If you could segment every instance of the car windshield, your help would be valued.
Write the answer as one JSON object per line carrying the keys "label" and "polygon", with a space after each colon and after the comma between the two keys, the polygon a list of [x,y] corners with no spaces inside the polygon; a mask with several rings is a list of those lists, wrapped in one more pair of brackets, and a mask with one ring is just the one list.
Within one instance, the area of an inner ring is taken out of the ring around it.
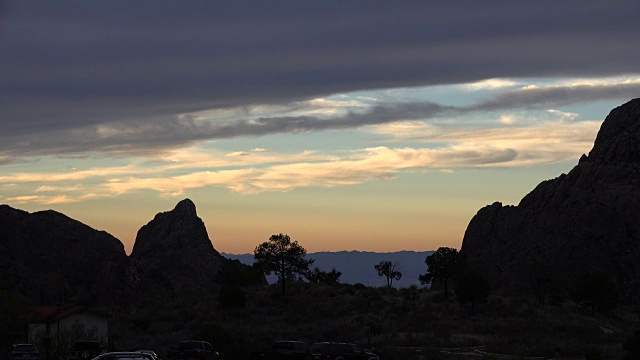
{"label": "car windshield", "polygon": [[37,352],[37,348],[33,345],[29,344],[21,344],[19,345],[15,345],[14,347],[14,351],[21,352]]}
{"label": "car windshield", "polygon": [[154,351],[150,350],[136,350],[136,352],[147,354],[154,356],[158,356],[157,355]]}
{"label": "car windshield", "polygon": [[202,349],[202,343],[194,341],[186,342],[180,342],[178,346],[178,349],[181,350],[200,349]]}

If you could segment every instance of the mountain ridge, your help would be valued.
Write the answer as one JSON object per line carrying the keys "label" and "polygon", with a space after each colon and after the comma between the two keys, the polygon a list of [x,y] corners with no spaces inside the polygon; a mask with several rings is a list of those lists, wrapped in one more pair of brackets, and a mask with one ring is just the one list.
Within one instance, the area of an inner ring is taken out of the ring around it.
{"label": "mountain ridge", "polygon": [[[385,286],[386,281],[378,275],[373,266],[382,261],[392,261],[400,263],[400,271],[403,275],[400,280],[395,280],[393,284],[396,289],[413,285],[421,286],[417,276],[426,273],[427,269],[425,262],[426,257],[434,251],[422,251],[404,250],[392,252],[380,252],[349,250],[339,251],[320,251],[307,254],[307,258],[316,260],[311,267],[318,267],[324,271],[330,271],[334,268],[342,273],[340,283],[351,284],[360,283],[372,287]],[[253,264],[253,253],[238,254],[220,253],[226,257],[232,259],[237,259],[243,263],[249,265]],[[268,281],[273,284],[276,280],[274,276],[267,276]]]}

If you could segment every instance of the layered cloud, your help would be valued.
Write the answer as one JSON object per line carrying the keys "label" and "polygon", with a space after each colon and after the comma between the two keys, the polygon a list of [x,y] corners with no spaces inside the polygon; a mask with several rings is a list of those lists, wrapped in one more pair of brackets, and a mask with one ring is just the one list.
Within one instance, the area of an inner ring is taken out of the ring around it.
{"label": "layered cloud", "polygon": [[[518,110],[544,109],[614,99],[630,99],[640,94],[640,75],[622,77],[567,80],[526,84],[512,80],[493,79],[485,82],[471,84],[465,88],[494,90],[474,103],[467,105],[450,105],[427,101],[410,101],[392,98],[380,98],[351,97],[347,99],[323,98],[274,106],[255,105],[239,108],[219,109],[133,122],[117,122],[77,128],[72,130],[43,132],[22,136],[1,135],[0,162],[6,164],[26,156],[96,152],[116,156],[150,156],[209,140],[262,136],[276,134],[290,134],[316,132],[327,130],[346,130],[410,120],[428,121],[446,118],[478,117],[485,113],[497,113]],[[508,115],[503,115],[502,122],[508,126],[512,121]],[[466,125],[472,127],[483,126],[471,120]]]}
{"label": "layered cloud", "polygon": [[[591,147],[601,120],[578,110],[581,106],[607,101],[618,104],[640,95],[640,47],[636,46],[639,24],[633,16],[640,11],[640,2],[623,0],[613,4],[596,1],[539,2],[531,6],[518,3],[466,1],[462,4],[395,3],[371,1],[351,3],[286,1],[277,5],[261,2],[201,3],[180,4],[162,0],[151,3],[110,2],[88,5],[82,1],[70,0],[60,4],[3,3],[0,45],[6,55],[0,58],[0,201],[61,204],[146,191],[175,197],[195,188],[218,187],[242,194],[290,190],[302,187],[347,186],[396,177],[407,171],[456,171],[467,168],[536,166],[577,158]],[[62,166],[66,161],[84,166]]]}
{"label": "layered cloud", "polygon": [[353,185],[378,180],[392,179],[405,171],[453,171],[463,168],[532,166],[577,158],[591,147],[600,122],[574,122],[572,114],[549,110],[549,118],[537,123],[525,118],[513,120],[521,126],[499,127],[471,130],[454,126],[443,127],[420,121],[407,121],[366,127],[363,131],[376,135],[388,143],[416,143],[424,145],[415,147],[378,146],[351,151],[306,151],[289,154],[274,152],[263,148],[227,153],[214,153],[195,148],[175,150],[164,157],[126,166],[97,168],[82,171],[17,173],[0,176],[0,184],[4,187],[20,185],[25,188],[33,188],[33,195],[8,197],[1,200],[16,203],[26,202],[50,204],[116,196],[138,191],[151,190],[165,196],[179,196],[189,190],[208,187],[219,187],[243,194],[249,194],[270,191],[288,191],[300,187],[329,187]]}

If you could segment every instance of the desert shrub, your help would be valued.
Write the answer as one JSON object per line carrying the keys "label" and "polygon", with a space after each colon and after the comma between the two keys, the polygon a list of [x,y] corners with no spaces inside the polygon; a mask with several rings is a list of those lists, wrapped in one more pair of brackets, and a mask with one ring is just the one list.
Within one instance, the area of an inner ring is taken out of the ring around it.
{"label": "desert shrub", "polygon": [[640,359],[640,329],[635,331],[635,334],[628,338],[624,343],[623,348],[625,352],[624,360]]}
{"label": "desert shrub", "polygon": [[462,304],[470,303],[471,305],[472,312],[474,312],[476,304],[486,302],[490,289],[489,284],[477,271],[470,270],[456,278],[455,285],[455,291],[458,301]]}
{"label": "desert shrub", "polygon": [[222,308],[228,308],[237,307],[244,308],[246,301],[246,297],[244,292],[241,288],[235,287],[224,287],[219,290],[218,298],[219,306]]}
{"label": "desert shrub", "polygon": [[602,355],[602,353],[599,349],[595,347],[591,347],[585,354],[585,360],[600,360],[604,359]]}
{"label": "desert shrub", "polygon": [[151,323],[150,319],[139,316],[137,316],[132,319],[132,321],[131,325],[134,329],[147,330],[150,328]]}
{"label": "desert shrub", "polygon": [[592,317],[596,310],[604,312],[611,310],[617,305],[619,298],[618,288],[607,273],[587,273],[579,275],[575,280],[571,291],[574,299],[580,306],[590,309]]}

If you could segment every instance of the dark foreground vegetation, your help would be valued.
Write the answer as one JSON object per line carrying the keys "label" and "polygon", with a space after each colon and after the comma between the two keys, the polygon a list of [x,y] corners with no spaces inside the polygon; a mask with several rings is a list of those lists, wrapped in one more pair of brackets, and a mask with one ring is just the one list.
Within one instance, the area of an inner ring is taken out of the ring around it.
{"label": "dark foreground vegetation", "polygon": [[431,291],[414,287],[398,290],[391,288],[371,288],[358,285],[330,285],[295,282],[290,284],[288,293],[283,298],[279,285],[247,287],[237,292],[237,306],[220,306],[218,299],[207,299],[186,303],[156,303],[148,301],[136,304],[112,319],[110,332],[111,346],[116,349],[153,348],[162,356],[171,345],[182,339],[200,339],[208,341],[229,359],[244,359],[249,350],[268,348],[273,340],[288,339],[303,340],[310,343],[320,341],[339,341],[359,343],[363,348],[373,347],[381,359],[465,359],[465,355],[454,355],[450,352],[463,352],[461,348],[472,347],[485,353],[506,354],[519,358],[530,357],[573,359],[622,359],[625,352],[623,346],[638,323],[638,314],[630,308],[620,308],[604,314],[596,312],[592,317],[590,309],[581,308],[569,300],[553,305],[542,305],[531,299],[490,296],[472,312],[470,305],[460,305],[452,295],[447,299],[442,291]]}
{"label": "dark foreground vegetation", "polygon": [[[305,249],[285,235],[276,235],[256,249],[256,254],[270,243],[274,245],[256,256],[258,265],[250,268],[235,261],[226,262],[216,277],[217,291],[194,297],[155,298],[150,296],[105,309],[110,313],[108,343],[102,346],[109,351],[153,350],[166,360],[170,348],[185,339],[208,341],[223,359],[247,359],[252,350],[267,349],[274,340],[292,340],[308,342],[342,342],[358,344],[361,348],[371,350],[385,360],[440,359],[640,359],[640,336],[637,331],[640,320],[638,304],[620,296],[616,285],[605,273],[586,273],[575,279],[570,288],[560,288],[550,279],[530,284],[533,289],[528,297],[498,296],[481,275],[467,267],[465,257],[454,249],[440,248],[424,260],[430,266],[426,274],[420,277],[422,282],[431,285],[431,289],[414,286],[400,289],[391,287],[391,279],[401,277],[398,264],[383,262],[372,267],[386,280],[387,286],[378,288],[339,283],[340,272],[334,269],[330,272],[310,268],[312,261],[304,261]],[[5,289],[0,310],[2,333],[10,333],[7,324],[21,320],[30,304]],[[85,329],[77,328],[63,340],[62,344],[93,336]],[[278,274],[281,282],[267,286],[261,272]],[[45,359],[68,359],[63,350]],[[33,341],[40,348],[44,348],[44,342]]]}

